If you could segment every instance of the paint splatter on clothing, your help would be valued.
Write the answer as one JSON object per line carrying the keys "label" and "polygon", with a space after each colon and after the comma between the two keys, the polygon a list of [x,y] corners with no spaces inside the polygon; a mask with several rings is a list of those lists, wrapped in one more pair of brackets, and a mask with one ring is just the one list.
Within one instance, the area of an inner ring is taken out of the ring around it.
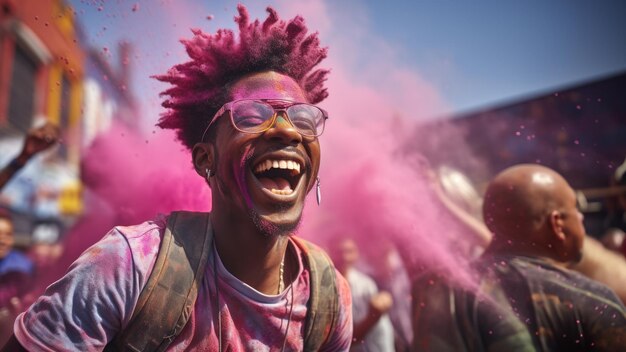
{"label": "paint splatter on clothing", "polygon": [[[66,275],[47,289],[45,293],[24,313],[19,316],[15,324],[15,336],[23,346],[32,351],[100,351],[121,330],[127,325],[141,291],[145,285],[154,264],[166,222],[165,216],[155,220],[131,227],[116,227],[100,241],[85,252],[70,268]],[[294,282],[279,295],[265,295],[240,281],[225,269],[219,257],[212,259],[215,252],[211,252],[192,315],[182,331],[169,347],[168,351],[200,350],[207,351],[218,351],[217,319],[216,308],[219,302],[222,330],[222,349],[230,351],[279,351],[286,339],[286,350],[303,350],[303,327],[307,312],[306,306],[309,296],[309,272],[302,262],[302,253],[291,241],[289,249],[295,252],[299,259],[300,271]],[[337,285],[340,297],[339,321],[323,350],[329,351],[348,351],[352,335],[351,304],[348,283],[337,272]],[[214,261],[217,265],[219,300],[215,297]],[[285,336],[290,313],[292,318]]]}
{"label": "paint splatter on clothing", "polygon": [[489,351],[622,351],[626,343],[626,309],[615,293],[605,286],[575,272],[560,268],[542,259],[517,256],[490,256],[483,259],[474,266],[479,276],[477,290],[451,289],[443,276],[428,274],[417,280],[413,289],[413,314],[414,336],[413,350],[426,351],[451,351],[466,350]]}

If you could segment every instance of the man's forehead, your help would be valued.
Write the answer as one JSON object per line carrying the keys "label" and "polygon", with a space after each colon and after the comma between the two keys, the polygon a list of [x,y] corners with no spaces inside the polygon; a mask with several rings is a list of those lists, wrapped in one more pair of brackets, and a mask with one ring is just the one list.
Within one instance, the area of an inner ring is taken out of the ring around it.
{"label": "man's forehead", "polygon": [[230,88],[230,95],[232,100],[243,99],[284,99],[298,101],[307,101],[304,93],[296,81],[290,77],[274,72],[264,72],[251,75],[243,78],[233,84]]}

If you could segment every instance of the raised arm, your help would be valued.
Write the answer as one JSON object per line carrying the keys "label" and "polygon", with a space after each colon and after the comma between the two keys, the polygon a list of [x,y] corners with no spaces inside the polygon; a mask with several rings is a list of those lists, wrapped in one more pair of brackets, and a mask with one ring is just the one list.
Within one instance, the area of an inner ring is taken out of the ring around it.
{"label": "raised arm", "polygon": [[27,134],[20,154],[16,157],[6,166],[0,171],[0,189],[2,189],[8,182],[33,156],[42,151],[49,148],[58,142],[60,133],[58,127],[50,123],[43,124],[43,126],[29,130]]}

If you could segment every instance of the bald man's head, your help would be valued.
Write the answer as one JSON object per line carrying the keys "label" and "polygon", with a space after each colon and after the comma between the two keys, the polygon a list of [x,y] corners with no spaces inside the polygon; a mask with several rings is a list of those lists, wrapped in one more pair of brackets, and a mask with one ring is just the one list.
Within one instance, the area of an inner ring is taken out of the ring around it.
{"label": "bald man's head", "polygon": [[539,165],[525,164],[509,168],[498,174],[490,184],[485,195],[483,210],[485,222],[494,235],[494,242],[500,245],[507,244],[503,248],[517,249],[543,256],[548,256],[560,261],[574,261],[579,260],[584,234],[581,215],[576,208],[576,195],[564,178],[553,170]]}

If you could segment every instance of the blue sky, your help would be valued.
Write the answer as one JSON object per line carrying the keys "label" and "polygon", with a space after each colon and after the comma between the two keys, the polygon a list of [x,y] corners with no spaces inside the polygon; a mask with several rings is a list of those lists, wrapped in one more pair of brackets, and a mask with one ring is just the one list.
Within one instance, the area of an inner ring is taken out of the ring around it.
{"label": "blue sky", "polygon": [[403,1],[390,3],[376,0],[366,0],[373,31],[386,38],[397,48],[402,61],[422,73],[427,79],[435,84],[456,110],[477,107],[594,78],[626,69],[626,1],[539,1]]}
{"label": "blue sky", "polygon": [[[334,70],[345,72],[347,78],[380,90],[393,90],[393,80],[385,72],[392,66],[411,77],[413,84],[405,87],[427,86],[439,96],[445,108],[432,108],[424,114],[447,115],[501,104],[613,73],[626,70],[626,1],[549,1],[408,1],[356,0],[334,1],[273,0],[268,2],[254,1],[245,2],[253,17],[265,17],[264,8],[269,4],[276,7],[283,18],[290,18],[297,13],[302,14],[313,29],[319,30],[324,43],[329,45]],[[115,43],[121,39],[131,40],[137,47],[136,71],[133,78],[135,89],[146,105],[148,114],[158,114],[158,94],[163,87],[147,77],[162,72],[172,65],[186,59],[178,39],[190,36],[189,27],[196,27],[211,32],[223,27],[233,28],[236,1],[178,1],[169,0],[147,1],[126,1],[71,0],[91,44],[114,53]],[[410,106],[411,97],[407,97],[401,106]],[[207,21],[207,15],[213,15],[213,20]]]}

